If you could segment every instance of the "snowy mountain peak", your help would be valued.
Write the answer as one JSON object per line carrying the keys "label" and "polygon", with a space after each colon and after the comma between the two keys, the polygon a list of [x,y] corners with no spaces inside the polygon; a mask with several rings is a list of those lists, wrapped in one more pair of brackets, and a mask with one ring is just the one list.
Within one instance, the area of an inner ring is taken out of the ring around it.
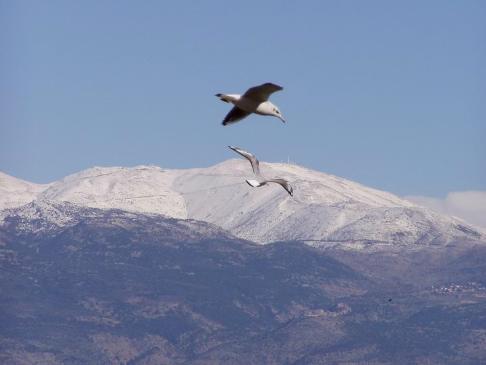
{"label": "snowy mountain peak", "polygon": [[357,247],[371,244],[396,244],[400,245],[446,243],[459,239],[482,240],[486,239],[479,231],[458,219],[439,215],[389,193],[381,191],[341,178],[295,165],[280,163],[260,163],[262,174],[268,177],[281,177],[289,180],[294,189],[294,197],[290,197],[278,184],[271,184],[258,188],[252,188],[245,183],[245,179],[254,177],[249,163],[242,159],[232,159],[210,167],[179,170],[163,169],[155,166],[119,167],[94,167],[66,177],[39,190],[36,196],[39,200],[71,202],[86,207],[110,209],[114,208],[137,213],[153,213],[181,219],[193,219],[218,225],[239,237],[262,243],[285,240],[302,240],[314,245],[352,244]]}
{"label": "snowy mountain peak", "polygon": [[16,207],[26,204],[35,199],[38,194],[49,187],[49,184],[36,184],[10,176],[0,171],[0,209],[4,209]]}
{"label": "snowy mountain peak", "polygon": [[86,206],[109,209],[114,208],[143,213],[155,213],[177,218],[187,218],[183,197],[170,187],[174,178],[174,171],[166,170],[152,166],[138,166],[133,168],[115,167],[94,167],[66,177],[59,181],[54,183],[39,196],[51,200],[67,201]]}
{"label": "snowy mountain peak", "polygon": [[[415,204],[400,198],[390,193],[367,187],[358,183],[347,180],[343,178],[309,169],[295,164],[275,163],[270,163],[260,162],[260,168],[263,175],[269,177],[281,177],[289,180],[292,184],[296,192],[294,199],[300,202],[308,204],[319,203],[333,204],[346,203],[359,203],[368,205],[372,207],[414,207]],[[231,159],[203,170],[220,176],[224,175],[237,178],[249,178],[253,177],[251,168],[247,161],[242,159]]]}

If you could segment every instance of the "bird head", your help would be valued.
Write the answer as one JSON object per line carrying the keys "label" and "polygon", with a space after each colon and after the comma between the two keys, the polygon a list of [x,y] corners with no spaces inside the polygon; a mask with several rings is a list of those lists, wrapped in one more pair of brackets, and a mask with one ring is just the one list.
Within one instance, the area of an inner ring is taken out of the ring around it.
{"label": "bird head", "polygon": [[283,116],[278,107],[274,106],[273,109],[272,115],[278,118],[284,123],[286,122],[284,118],[283,117]]}

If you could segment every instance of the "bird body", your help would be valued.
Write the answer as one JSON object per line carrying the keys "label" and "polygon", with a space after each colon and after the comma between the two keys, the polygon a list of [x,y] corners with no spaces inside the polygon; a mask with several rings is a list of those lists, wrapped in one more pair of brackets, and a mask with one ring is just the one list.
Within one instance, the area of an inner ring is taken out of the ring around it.
{"label": "bird body", "polygon": [[248,179],[244,181],[248,182],[246,183],[249,185],[253,187],[261,187],[263,184],[260,182],[256,180]]}
{"label": "bird body", "polygon": [[246,117],[252,113],[263,115],[274,116],[278,118],[283,122],[285,121],[280,111],[276,105],[267,100],[272,93],[283,89],[282,87],[271,83],[266,83],[261,85],[250,88],[243,95],[235,94],[216,94],[222,101],[233,104],[235,105],[225,117],[222,124],[225,125],[235,123]]}

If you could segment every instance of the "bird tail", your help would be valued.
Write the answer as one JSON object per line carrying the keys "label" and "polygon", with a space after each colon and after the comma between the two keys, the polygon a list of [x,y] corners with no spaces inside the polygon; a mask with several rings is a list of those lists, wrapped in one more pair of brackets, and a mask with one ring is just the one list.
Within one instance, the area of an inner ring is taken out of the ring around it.
{"label": "bird tail", "polygon": [[214,95],[219,98],[221,100],[227,103],[231,103],[230,102],[226,95],[219,93]]}

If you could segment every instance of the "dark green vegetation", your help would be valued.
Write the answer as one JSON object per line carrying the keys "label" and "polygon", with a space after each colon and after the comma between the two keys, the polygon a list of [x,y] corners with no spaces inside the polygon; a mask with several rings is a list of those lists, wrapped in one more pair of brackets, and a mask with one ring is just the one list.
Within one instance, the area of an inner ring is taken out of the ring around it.
{"label": "dark green vegetation", "polygon": [[0,309],[0,364],[11,364],[369,364],[476,364],[486,361],[486,248],[465,243],[431,249],[406,249],[376,252],[333,250],[321,251],[293,241],[261,246],[237,239],[211,225],[115,211],[69,208],[59,213],[69,216],[69,225],[55,225],[40,212],[33,218],[10,216],[0,225],[1,288]]}

